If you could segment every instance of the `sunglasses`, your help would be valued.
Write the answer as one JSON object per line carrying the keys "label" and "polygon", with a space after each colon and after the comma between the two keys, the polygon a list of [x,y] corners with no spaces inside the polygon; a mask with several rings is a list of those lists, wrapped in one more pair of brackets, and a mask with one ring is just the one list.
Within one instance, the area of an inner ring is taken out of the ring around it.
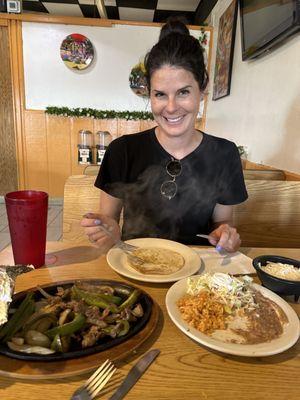
{"label": "sunglasses", "polygon": [[182,166],[179,160],[173,159],[166,164],[166,170],[167,174],[173,179],[163,182],[160,188],[161,195],[165,197],[170,200],[175,197],[175,196],[177,192],[177,184],[175,181],[177,177],[181,174],[182,170]]}

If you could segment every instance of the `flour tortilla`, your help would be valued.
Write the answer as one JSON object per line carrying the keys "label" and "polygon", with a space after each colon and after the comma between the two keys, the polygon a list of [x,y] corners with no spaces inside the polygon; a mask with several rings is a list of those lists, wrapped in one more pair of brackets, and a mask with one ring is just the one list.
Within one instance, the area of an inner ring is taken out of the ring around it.
{"label": "flour tortilla", "polygon": [[138,257],[139,260],[136,260],[132,257],[128,256],[128,263],[131,267],[144,274],[151,274],[166,275],[174,273],[181,269],[185,265],[185,260],[183,256],[177,252],[168,249],[155,247],[150,247],[148,248],[144,247],[136,250],[131,255]]}

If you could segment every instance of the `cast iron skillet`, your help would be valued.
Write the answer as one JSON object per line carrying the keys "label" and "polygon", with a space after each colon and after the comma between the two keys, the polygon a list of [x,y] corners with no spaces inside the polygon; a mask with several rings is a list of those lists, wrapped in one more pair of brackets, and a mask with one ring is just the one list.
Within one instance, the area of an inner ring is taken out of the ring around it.
{"label": "cast iron skillet", "polygon": [[[129,331],[126,335],[116,338],[106,337],[101,339],[101,343],[94,345],[94,346],[83,349],[78,348],[65,353],[56,353],[48,355],[28,354],[13,351],[4,343],[0,343],[0,354],[17,359],[27,361],[61,361],[86,356],[106,350],[127,340],[141,330],[146,324],[150,317],[152,308],[153,301],[149,295],[142,291],[138,301],[142,306],[145,314],[135,322],[132,325]],[[100,279],[90,280],[80,279],[80,282],[99,285],[119,286],[127,289],[134,290],[135,286],[128,285],[117,281],[107,280],[98,280]],[[18,306],[25,297],[27,292],[33,291],[35,300],[38,300],[43,297],[38,290],[33,288],[27,291],[21,292],[15,295],[11,304],[10,307],[15,308]],[[56,293],[56,287],[59,286],[66,288],[72,286],[75,282],[75,280],[69,280],[49,285],[42,285],[40,286],[50,294]]]}

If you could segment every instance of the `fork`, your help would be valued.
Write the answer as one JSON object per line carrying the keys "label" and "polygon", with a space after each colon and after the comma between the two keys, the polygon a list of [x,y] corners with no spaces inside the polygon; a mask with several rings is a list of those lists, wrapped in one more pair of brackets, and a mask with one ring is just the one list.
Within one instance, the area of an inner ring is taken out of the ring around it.
{"label": "fork", "polygon": [[112,376],[116,370],[115,365],[108,360],[106,360],[94,373],[85,383],[85,384],[76,390],[72,395],[71,400],[93,400],[96,396],[109,380]]}
{"label": "fork", "polygon": [[114,242],[114,247],[119,248],[125,252],[131,252],[137,249],[139,247],[126,243],[120,239],[118,240],[117,241],[114,235],[113,235],[109,229],[110,228],[106,228],[103,223],[98,220],[99,222],[97,225],[100,229],[104,231]]}
{"label": "fork", "polygon": [[114,236],[110,231],[111,230],[107,229],[102,223],[99,225],[98,225],[106,234],[112,238],[115,244],[114,243],[114,247],[119,248],[124,251],[127,252],[131,252],[139,248],[138,247],[127,243],[126,243],[120,239],[118,240],[116,240]]}
{"label": "fork", "polygon": [[105,227],[102,224],[98,226],[108,235],[113,239],[115,243],[114,248],[118,248],[120,249],[127,254],[128,258],[132,260],[132,261],[141,265],[145,264],[144,263],[144,260],[137,256],[131,253],[140,247],[136,246],[127,243],[121,240],[116,240],[110,231]]}
{"label": "fork", "polygon": [[98,219],[99,223],[96,225],[101,229],[114,241],[114,248],[118,248],[125,252],[127,254],[128,258],[132,260],[132,261],[141,265],[144,264],[144,260],[137,256],[132,254],[133,251],[139,248],[140,247],[136,246],[126,243],[120,239],[116,241],[116,239],[109,229],[99,220]]}

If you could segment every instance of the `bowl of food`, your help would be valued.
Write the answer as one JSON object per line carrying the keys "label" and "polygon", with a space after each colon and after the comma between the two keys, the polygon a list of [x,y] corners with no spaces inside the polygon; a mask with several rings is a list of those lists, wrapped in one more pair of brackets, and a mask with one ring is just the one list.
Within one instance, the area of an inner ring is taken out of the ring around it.
{"label": "bowl of food", "polygon": [[270,255],[263,255],[253,259],[253,265],[257,272],[259,278],[264,286],[277,293],[283,295],[291,295],[300,296],[300,261],[280,256]]}

